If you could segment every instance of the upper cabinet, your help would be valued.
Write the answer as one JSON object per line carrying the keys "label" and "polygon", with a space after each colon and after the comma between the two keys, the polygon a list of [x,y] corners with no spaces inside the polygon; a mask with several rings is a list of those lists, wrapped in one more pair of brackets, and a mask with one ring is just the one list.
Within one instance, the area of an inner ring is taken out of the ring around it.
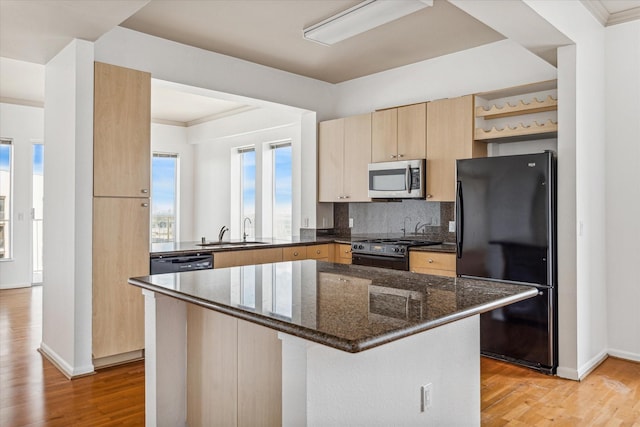
{"label": "upper cabinet", "polygon": [[483,143],[474,141],[474,97],[470,95],[463,97],[433,101],[427,104],[427,200],[432,201],[447,201],[451,202],[455,200],[456,179],[455,174],[456,160],[475,157],[487,157],[487,146]]}
{"label": "upper cabinet", "polygon": [[95,67],[94,98],[94,197],[149,197],[150,185],[150,101],[151,77],[149,73],[96,62]]}
{"label": "upper cabinet", "polygon": [[426,154],[426,130],[427,126],[426,103],[417,104],[373,112],[372,121],[372,162],[382,162],[398,160],[424,159]]}
{"label": "upper cabinet", "polygon": [[368,165],[371,161],[371,113],[346,118],[326,121],[319,124],[318,153],[319,162],[318,173],[318,198],[320,202],[356,202],[371,201],[368,197]]}

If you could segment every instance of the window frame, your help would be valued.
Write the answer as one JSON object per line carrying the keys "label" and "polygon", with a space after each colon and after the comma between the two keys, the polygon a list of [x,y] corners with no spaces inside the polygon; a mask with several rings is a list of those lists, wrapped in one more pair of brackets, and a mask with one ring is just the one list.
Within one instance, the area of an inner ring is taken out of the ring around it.
{"label": "window frame", "polygon": [[[8,171],[9,177],[8,200],[3,197],[2,210],[3,214],[0,220],[2,223],[2,234],[3,250],[0,262],[13,261],[13,218],[14,178],[15,171],[14,166],[14,147],[12,138],[0,138],[0,145],[7,146],[9,147],[9,156]],[[4,248],[8,246],[9,248],[6,254]]]}
{"label": "window frame", "polygon": [[[175,188],[174,192],[175,196],[173,201],[174,217],[173,243],[179,242],[180,228],[180,154],[175,152],[153,151],[151,157],[151,165],[153,169],[153,160],[155,157],[162,158],[171,158],[175,159],[175,167],[174,178]],[[150,243],[171,243],[171,241],[153,242],[153,232],[154,202],[153,197],[150,197],[150,233]],[[151,178],[151,196],[153,196],[153,171],[152,169]]]}
{"label": "window frame", "polygon": [[[291,185],[293,188],[293,145],[291,139],[282,139],[284,140],[275,141],[268,143],[269,150],[271,151],[271,168],[270,172],[271,186],[271,197],[270,206],[271,210],[270,214],[271,224],[271,233],[273,238],[291,238],[293,235],[293,229],[290,230],[290,236],[276,236],[275,230],[276,230],[275,224],[276,214],[275,216],[276,202],[276,155],[276,150],[280,148],[291,147],[291,168],[290,172],[291,178]],[[293,227],[293,193],[292,195],[290,209],[291,227]]]}

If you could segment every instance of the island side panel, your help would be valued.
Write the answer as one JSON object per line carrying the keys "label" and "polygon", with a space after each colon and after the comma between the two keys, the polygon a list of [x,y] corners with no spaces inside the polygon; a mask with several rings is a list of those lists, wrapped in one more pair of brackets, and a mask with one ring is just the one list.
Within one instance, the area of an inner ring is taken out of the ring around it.
{"label": "island side panel", "polygon": [[173,298],[167,297],[148,290],[142,290],[145,301],[145,423],[146,427],[181,426],[186,425],[186,303]]}
{"label": "island side panel", "polygon": [[[300,393],[306,393],[306,425],[310,427],[319,426],[361,425],[376,426],[401,425],[455,425],[480,426],[480,382],[479,315],[467,318],[359,353],[352,354],[312,343],[302,344],[300,339],[280,333],[283,344],[283,426],[293,425],[286,422],[293,419],[300,420]],[[431,383],[433,405],[421,413],[421,386]],[[297,354],[298,363],[294,370],[306,369],[305,375],[298,374],[295,379],[287,376],[289,355]],[[306,352],[306,357],[301,357],[300,352]]]}

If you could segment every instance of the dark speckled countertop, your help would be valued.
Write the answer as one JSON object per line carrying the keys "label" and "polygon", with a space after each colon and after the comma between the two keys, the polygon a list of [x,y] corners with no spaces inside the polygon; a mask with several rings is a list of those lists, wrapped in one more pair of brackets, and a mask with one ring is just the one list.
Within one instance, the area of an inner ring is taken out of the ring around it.
{"label": "dark speckled countertop", "polygon": [[130,284],[144,288],[315,342],[349,352],[359,352],[505,305],[535,296],[537,292],[533,287],[477,280],[426,275],[369,267],[336,264],[312,260],[154,275],[129,279]]}
{"label": "dark speckled countertop", "polygon": [[[293,237],[289,239],[259,238],[251,238],[246,244],[240,240],[228,240],[223,244],[217,244],[213,242],[209,245],[202,245],[198,242],[153,243],[152,242],[150,252],[151,256],[175,255],[199,253],[211,253],[225,251],[297,246],[328,243],[339,243],[346,244],[371,238],[380,238],[380,235],[372,236],[355,235],[350,237],[343,237],[331,235],[309,238]],[[419,247],[415,247],[410,250],[414,251],[449,252],[455,253],[456,249],[454,243],[444,243],[439,245]],[[385,235],[382,237],[403,237],[399,235]]]}

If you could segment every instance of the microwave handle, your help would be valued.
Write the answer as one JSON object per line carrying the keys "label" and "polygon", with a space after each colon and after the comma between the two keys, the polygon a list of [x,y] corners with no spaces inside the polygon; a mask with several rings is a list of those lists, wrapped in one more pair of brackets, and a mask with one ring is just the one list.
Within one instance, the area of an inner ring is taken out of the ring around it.
{"label": "microwave handle", "polygon": [[411,186],[412,186],[412,182],[411,169],[410,165],[407,165],[406,172],[406,177],[405,175],[406,181],[406,186],[408,194],[410,194],[412,189]]}

